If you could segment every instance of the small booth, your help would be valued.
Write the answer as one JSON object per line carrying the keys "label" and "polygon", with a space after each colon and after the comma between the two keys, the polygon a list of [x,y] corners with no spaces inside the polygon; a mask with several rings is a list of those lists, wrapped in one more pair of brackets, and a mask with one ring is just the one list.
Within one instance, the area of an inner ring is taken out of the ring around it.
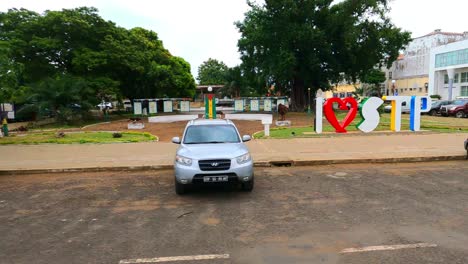
{"label": "small booth", "polygon": [[160,113],[172,113],[177,111],[182,112],[190,112],[190,104],[191,98],[154,98],[152,99],[134,99],[133,102],[134,115],[154,115]]}

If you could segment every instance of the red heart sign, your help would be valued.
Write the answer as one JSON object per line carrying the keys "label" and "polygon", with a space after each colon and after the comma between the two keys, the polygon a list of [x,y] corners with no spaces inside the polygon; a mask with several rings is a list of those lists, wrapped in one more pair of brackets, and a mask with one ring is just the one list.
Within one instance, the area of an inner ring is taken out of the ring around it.
{"label": "red heart sign", "polygon": [[[353,121],[357,114],[358,107],[357,103],[355,99],[351,97],[348,97],[343,100],[339,98],[331,98],[326,101],[324,105],[324,111],[326,118],[330,124],[334,127],[337,133],[345,133],[347,132],[345,128]],[[341,124],[339,123],[333,110],[333,103],[339,103],[339,109],[343,110],[350,110],[346,116]],[[348,103],[351,107],[348,109]]]}

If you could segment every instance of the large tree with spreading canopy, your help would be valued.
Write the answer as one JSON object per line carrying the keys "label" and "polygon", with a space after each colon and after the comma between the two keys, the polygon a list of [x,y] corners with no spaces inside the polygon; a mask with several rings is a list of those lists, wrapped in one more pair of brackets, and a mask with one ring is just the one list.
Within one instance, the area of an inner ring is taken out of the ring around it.
{"label": "large tree with spreading canopy", "polygon": [[344,80],[353,81],[362,77],[371,69],[388,64],[395,60],[402,49],[410,40],[410,34],[393,25],[387,15],[389,8],[387,0],[345,0],[338,3],[332,0],[265,0],[264,4],[258,4],[248,1],[250,9],[245,15],[244,20],[236,23],[241,35],[238,44],[245,76],[250,76],[254,82],[261,83],[266,87],[273,84],[277,89],[290,94],[292,110],[300,111],[304,110],[307,88],[311,88],[314,93],[319,88],[328,89],[332,83],[337,83]]}

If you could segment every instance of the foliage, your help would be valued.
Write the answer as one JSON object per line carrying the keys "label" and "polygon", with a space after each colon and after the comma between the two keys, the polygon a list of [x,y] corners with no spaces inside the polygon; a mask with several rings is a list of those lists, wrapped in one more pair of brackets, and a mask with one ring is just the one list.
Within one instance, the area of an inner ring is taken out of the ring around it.
{"label": "foliage", "polygon": [[429,96],[433,99],[437,99],[440,100],[442,97],[440,95],[436,94],[435,95],[431,95]]}
{"label": "foliage", "polygon": [[370,69],[361,75],[360,80],[362,83],[371,84],[375,86],[377,86],[382,83],[385,82],[386,78],[385,73],[380,70],[376,69]]}
{"label": "foliage", "polygon": [[99,16],[96,9],[91,7],[82,7],[73,9],[64,9],[60,11],[45,11],[42,15],[25,9],[11,9],[6,12],[0,12],[0,88],[0,100],[21,103],[37,104],[39,108],[47,106],[57,112],[72,103],[81,105],[85,112],[90,106],[102,101],[120,100],[125,97],[131,99],[137,98],[172,97],[192,97],[195,91],[195,82],[190,72],[190,66],[184,59],[173,56],[165,48],[155,32],[140,28],[127,29],[118,27],[112,22],[106,21]]}
{"label": "foliage", "polygon": [[116,132],[112,134],[113,138],[121,138],[122,137],[122,133]]}
{"label": "foliage", "polygon": [[200,85],[210,85],[225,84],[227,80],[228,68],[223,62],[215,59],[210,58],[201,64],[198,69],[198,75],[197,79],[198,79]]}
{"label": "foliage", "polygon": [[286,0],[270,0],[261,5],[248,1],[251,10],[247,12],[244,21],[236,23],[241,35],[238,45],[246,76],[253,83],[257,83],[261,87],[267,87],[273,84],[281,90],[290,93],[293,110],[302,110],[305,105],[306,88],[311,87],[314,95],[317,88],[328,89],[331,83],[337,83],[345,78],[350,81],[354,81],[376,66],[388,65],[395,60],[403,46],[409,42],[410,34],[394,26],[386,15],[388,10],[387,0],[345,0],[336,4],[331,0],[306,0],[302,1]]}

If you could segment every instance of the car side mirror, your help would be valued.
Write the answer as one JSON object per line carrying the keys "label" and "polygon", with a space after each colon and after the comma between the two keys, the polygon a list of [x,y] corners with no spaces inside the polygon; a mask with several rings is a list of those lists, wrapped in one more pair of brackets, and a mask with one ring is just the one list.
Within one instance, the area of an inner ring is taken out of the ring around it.
{"label": "car side mirror", "polygon": [[249,135],[245,135],[242,137],[242,141],[245,142],[250,141],[251,140],[251,136]]}
{"label": "car side mirror", "polygon": [[173,137],[172,139],[172,143],[179,144],[181,144],[181,141],[179,137]]}

